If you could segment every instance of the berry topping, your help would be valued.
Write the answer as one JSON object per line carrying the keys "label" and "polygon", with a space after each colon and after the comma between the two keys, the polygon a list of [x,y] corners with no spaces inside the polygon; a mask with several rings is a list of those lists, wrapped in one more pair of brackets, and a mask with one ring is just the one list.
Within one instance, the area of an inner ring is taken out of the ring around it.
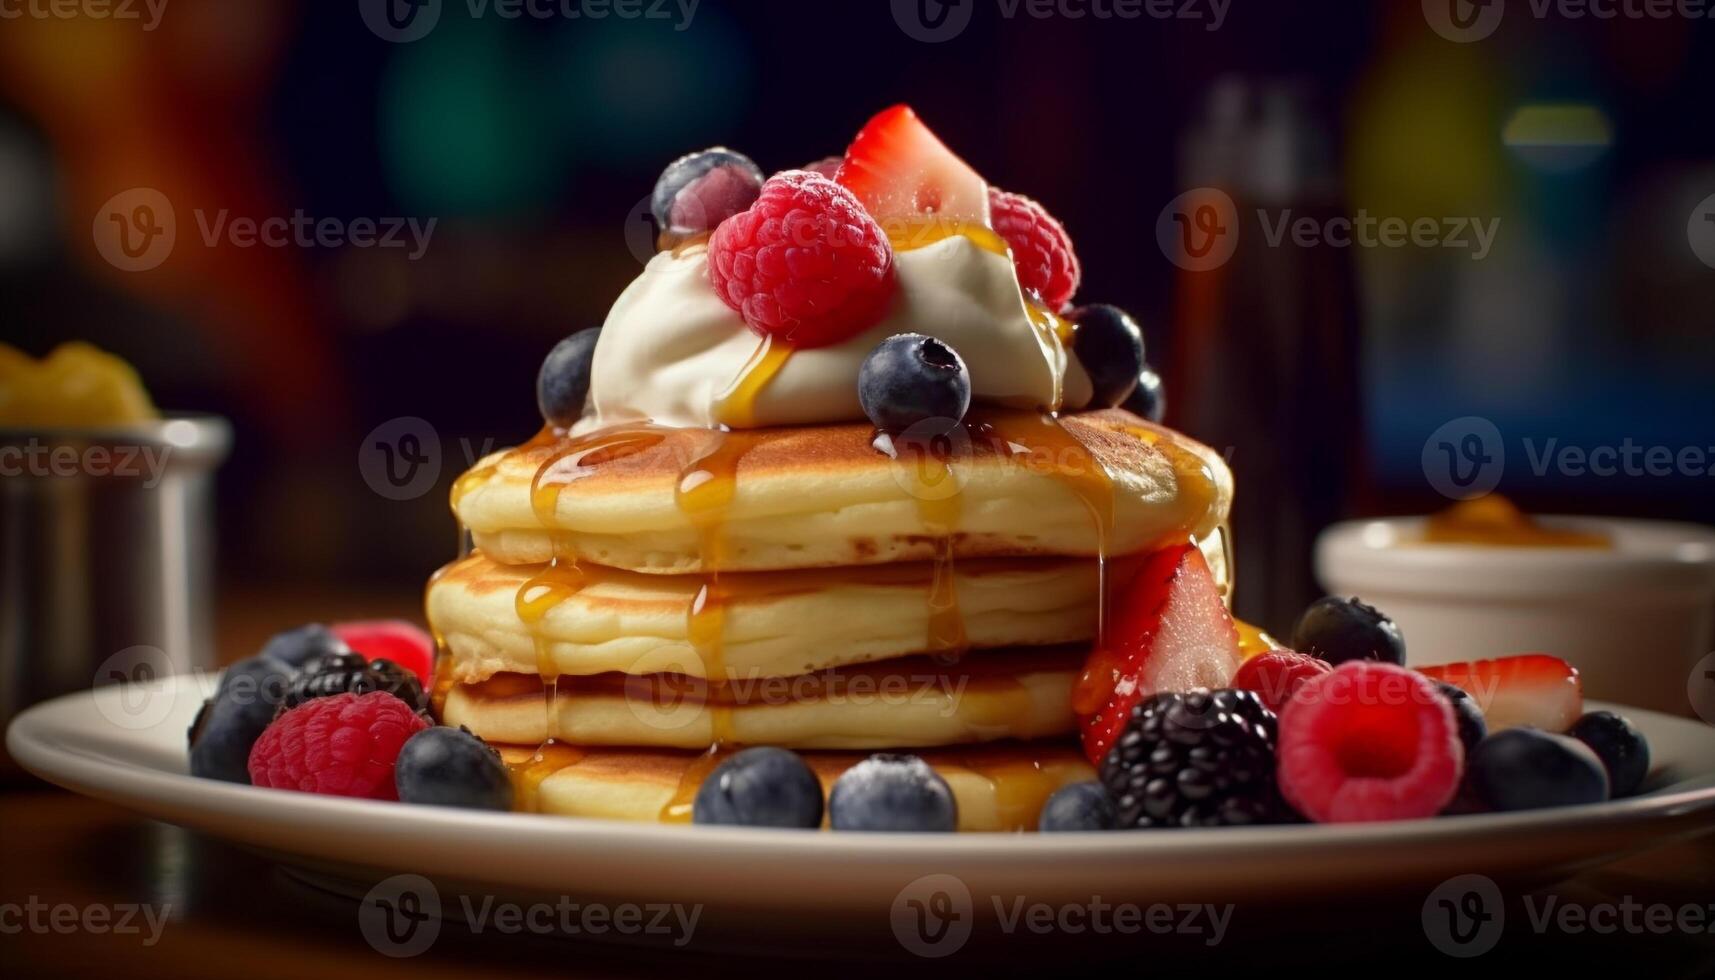
{"label": "berry topping", "polygon": [[1436,690],[1446,698],[1453,709],[1458,736],[1468,759],[1470,754],[1487,734],[1487,722],[1481,708],[1469,694],[1459,687],[1444,682],[1436,681]]}
{"label": "berry topping", "polygon": [[1280,822],[1288,818],[1275,785],[1276,717],[1252,691],[1225,690],[1159,693],[1136,705],[1122,734],[1101,765],[1101,778],[1116,803],[1116,825],[1122,829],[1229,826]]}
{"label": "berry topping", "polygon": [[427,711],[428,698],[414,673],[384,658],[366,661],[363,654],[349,652],[329,655],[309,663],[287,688],[280,710],[289,710],[314,699],[329,697],[343,693],[366,694],[375,691],[383,691],[397,697],[416,711]]}
{"label": "berry topping", "polygon": [[874,116],[850,144],[836,180],[851,190],[870,214],[881,220],[933,217],[950,222],[989,226],[989,198],[987,184],[980,175],[941,142],[907,105],[896,105]]}
{"label": "berry topping", "polygon": [[1190,543],[1166,548],[1149,556],[1111,606],[1113,616],[1107,627],[1107,646],[1092,653],[1073,695],[1073,707],[1082,719],[1083,749],[1093,764],[1099,765],[1131,716],[1133,706],[1155,693],[1227,686],[1240,664],[1239,635],[1201,551]]}
{"label": "berry topping", "polygon": [[1355,659],[1304,683],[1280,714],[1278,782],[1285,799],[1304,816],[1323,823],[1409,819],[1434,816],[1454,797],[1462,774],[1463,756],[1452,708],[1427,678],[1392,664]]}
{"label": "berry topping", "polygon": [[248,765],[253,785],[341,796],[388,800],[397,799],[393,767],[403,744],[414,734],[428,727],[428,723],[397,697],[378,691],[361,695],[345,694],[313,700],[283,713],[267,728],[251,750]]}
{"label": "berry topping", "polygon": [[1420,672],[1433,679],[1449,683],[1468,692],[1482,709],[1489,731],[1527,725],[1554,732],[1565,732],[1582,713],[1581,683],[1576,669],[1564,661],[1545,654],[1525,654],[1488,660],[1433,665],[1420,668]]}
{"label": "berry topping", "polygon": [[1649,772],[1651,755],[1647,739],[1627,718],[1605,710],[1584,714],[1566,733],[1590,747],[1601,761],[1608,775],[1611,795],[1616,798],[1629,796],[1636,792]]}
{"label": "berry topping", "polygon": [[1157,372],[1146,365],[1139,374],[1136,386],[1120,406],[1130,412],[1151,422],[1160,423],[1165,416],[1166,396],[1163,380]]}
{"label": "berry topping", "polygon": [[798,348],[822,347],[845,340],[875,324],[885,313],[895,291],[892,248],[879,225],[846,189],[822,176],[804,171],[787,171],[768,179],[757,202],[750,208],[720,224],[709,243],[709,275],[715,291],[756,333],[781,339]]}
{"label": "berry topping", "polygon": [[370,660],[385,659],[412,672],[423,685],[428,686],[432,680],[435,646],[429,634],[412,623],[401,620],[372,620],[335,623],[331,631],[352,649]]}
{"label": "berry topping", "polygon": [[859,374],[859,399],[865,412],[877,429],[897,435],[911,429],[916,436],[931,437],[951,431],[965,416],[972,398],[971,380],[966,365],[956,351],[942,341],[918,334],[901,334],[887,338],[866,357]]}
{"label": "berry topping", "polygon": [[203,704],[189,731],[189,766],[191,775],[238,783],[249,783],[248,760],[253,746],[274,717],[295,672],[292,667],[269,655],[257,655],[231,665],[223,673],[214,695]]}
{"label": "berry topping", "polygon": [[926,832],[953,832],[957,826],[957,802],[947,784],[922,758],[912,755],[877,753],[851,767],[836,780],[829,794],[828,811],[830,825],[834,830]]}
{"label": "berry topping", "polygon": [[1300,686],[1312,677],[1331,672],[1332,667],[1320,659],[1288,650],[1274,650],[1245,659],[1231,679],[1231,687],[1256,692],[1266,706],[1278,713]]}
{"label": "berry topping", "polygon": [[1399,628],[1389,617],[1355,598],[1328,596],[1314,602],[1300,617],[1293,632],[1291,643],[1292,648],[1337,665],[1354,660],[1376,660],[1403,666],[1405,659],[1405,644]]}
{"label": "berry topping", "polygon": [[771,747],[755,747],[742,750],[719,764],[700,785],[693,803],[693,823],[704,824],[814,829],[820,826],[824,810],[822,789],[819,780],[802,758],[789,750]]}
{"label": "berry topping", "polygon": [[1492,810],[1512,811],[1600,802],[1609,798],[1609,780],[1600,758],[1586,745],[1576,739],[1531,728],[1514,728],[1492,734],[1479,744],[1470,763],[1470,785],[1476,798]]}
{"label": "berry topping", "polygon": [[1094,780],[1066,785],[1055,792],[1045,802],[1038,819],[1038,830],[1042,832],[1068,832],[1109,830],[1115,827],[1116,813],[1113,801],[1102,784]]}
{"label": "berry topping", "polygon": [[467,729],[431,726],[411,736],[399,751],[394,770],[394,781],[398,798],[402,802],[486,810],[505,811],[511,809],[514,792],[506,767],[498,752]]}
{"label": "berry topping", "polygon": [[[1057,311],[1064,307],[1075,293],[1081,277],[1080,267],[1069,236],[1062,225],[1037,202],[1025,196],[990,188],[990,215],[994,230],[1004,238],[1010,247],[1018,279],[1025,291],[1048,309]],[[1142,364],[1142,347],[1139,339],[1135,366],[1125,372],[1128,384]],[[1101,349],[1097,353],[1114,354],[1113,350]],[[1123,313],[1111,307],[1104,307],[1123,317]],[[1103,407],[1119,403],[1117,398]]]}
{"label": "berry topping", "polygon": [[540,413],[548,424],[562,429],[569,428],[582,416],[591,380],[594,351],[600,336],[600,328],[586,328],[560,341],[550,352],[539,369],[537,380],[537,400]]}
{"label": "berry topping", "polygon": [[1080,307],[1070,312],[1067,317],[1075,324],[1072,349],[1091,382],[1094,394],[1088,408],[1110,408],[1122,404],[1132,393],[1144,368],[1144,343],[1140,329],[1132,318],[1119,308],[1104,304],[1093,304]]}
{"label": "berry topping", "polygon": [[651,210],[658,227],[670,235],[683,236],[710,232],[726,219],[747,209],[757,199],[764,182],[764,174],[756,164],[744,155],[721,147],[716,147],[683,156],[668,165],[656,182],[651,198]]}
{"label": "berry topping", "polygon": [[264,645],[258,655],[271,658],[294,669],[302,669],[307,662],[329,654],[347,652],[349,648],[346,642],[327,626],[320,624],[308,624],[275,634]]}

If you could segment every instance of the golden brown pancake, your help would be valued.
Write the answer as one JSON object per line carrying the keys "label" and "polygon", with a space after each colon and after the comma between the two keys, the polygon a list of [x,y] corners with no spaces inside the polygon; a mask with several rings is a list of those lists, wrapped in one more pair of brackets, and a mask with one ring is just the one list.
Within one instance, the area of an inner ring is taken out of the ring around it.
{"label": "golden brown pancake", "polygon": [[970,744],[1006,739],[1028,739],[1070,734],[1076,726],[1070,696],[1087,656],[1081,647],[988,652],[949,664],[932,657],[912,657],[794,677],[740,677],[720,686],[680,675],[561,677],[553,699],[554,730],[549,733],[546,688],[536,676],[501,673],[480,684],[455,685],[448,692],[440,715],[444,724],[465,726],[484,739],[497,743],[536,744],[549,737],[585,746],[640,746],[701,749],[713,744],[825,749],[872,749]]}
{"label": "golden brown pancake", "polygon": [[[447,567],[429,586],[426,603],[430,622],[444,641],[456,679],[476,682],[499,672],[587,675],[613,671],[635,674],[670,672],[707,677],[709,653],[691,642],[695,611],[708,605],[712,588],[721,606],[719,659],[733,676],[790,676],[836,666],[886,659],[952,645],[934,631],[963,629],[964,642],[974,647],[1033,646],[1088,641],[1096,631],[1096,563],[1073,559],[984,559],[952,564],[952,590],[936,586],[936,567],[926,563],[788,572],[727,573],[710,586],[701,576],[654,576],[593,567],[500,565],[477,552]],[[1123,573],[1116,562],[1109,575]]]}
{"label": "golden brown pancake", "polygon": [[453,509],[482,551],[502,563],[531,564],[557,557],[651,573],[794,569],[930,560],[938,557],[1127,555],[1184,536],[1204,537],[1223,523],[1231,503],[1232,475],[1217,453],[1181,435],[1117,409],[1067,416],[1056,423],[1034,413],[993,413],[975,418],[952,435],[944,461],[907,450],[891,457],[879,449],[867,423],[734,431],[636,426],[571,438],[547,432],[523,446],[487,457],[457,481]]}
{"label": "golden brown pancake", "polygon": [[[502,747],[502,755],[513,770],[519,809],[541,813],[638,821],[689,822],[696,788],[721,757],[715,754],[667,750],[586,748],[557,744],[538,751],[530,747]],[[1007,742],[961,749],[928,749],[918,752],[947,782],[958,804],[958,831],[1032,831],[1044,800],[1062,785],[1094,779],[1094,771],[1070,739],[1029,743]],[[858,752],[807,752],[802,755],[821,780],[825,794],[839,775],[866,756]]]}

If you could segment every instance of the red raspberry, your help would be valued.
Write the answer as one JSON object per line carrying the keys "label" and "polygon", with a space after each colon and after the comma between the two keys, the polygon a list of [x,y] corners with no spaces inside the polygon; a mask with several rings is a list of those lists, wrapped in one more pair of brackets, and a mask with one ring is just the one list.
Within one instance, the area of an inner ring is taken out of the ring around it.
{"label": "red raspberry", "polygon": [[426,687],[432,683],[434,642],[428,634],[413,624],[402,620],[370,620],[332,624],[331,631],[366,660],[387,659],[413,673]]}
{"label": "red raspberry", "polygon": [[332,795],[395,801],[394,762],[406,739],[429,726],[411,707],[391,693],[375,691],[360,696],[348,693],[312,700],[281,715],[272,722],[252,747],[248,764],[252,785]]}
{"label": "red raspberry", "polygon": [[1011,248],[1020,285],[1050,310],[1059,311],[1068,303],[1076,291],[1081,275],[1080,267],[1069,236],[1063,226],[1037,202],[1025,196],[990,188],[991,222],[995,231],[1003,237]]}
{"label": "red raspberry", "polygon": [[1317,658],[1287,650],[1273,650],[1249,658],[1238,668],[1229,686],[1256,692],[1270,709],[1278,714],[1301,685],[1312,677],[1331,672],[1333,668],[1326,662]]}
{"label": "red raspberry", "polygon": [[892,247],[880,226],[850,191],[822,175],[805,171],[785,171],[767,180],[757,201],[747,210],[722,221],[709,242],[709,274],[716,293],[759,334],[776,337],[799,349],[836,344],[874,325],[883,316],[895,290]]}
{"label": "red raspberry", "polygon": [[1463,769],[1463,752],[1452,708],[1427,677],[1392,664],[1373,661],[1351,661],[1302,683],[1279,716],[1277,779],[1284,798],[1303,815],[1320,823],[1409,819],[1435,816],[1454,798]]}

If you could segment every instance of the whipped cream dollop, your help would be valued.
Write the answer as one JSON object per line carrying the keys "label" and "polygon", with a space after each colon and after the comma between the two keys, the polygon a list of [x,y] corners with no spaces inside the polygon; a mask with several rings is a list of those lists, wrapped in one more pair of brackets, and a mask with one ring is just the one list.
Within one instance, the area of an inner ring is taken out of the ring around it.
{"label": "whipped cream dollop", "polygon": [[873,327],[841,343],[824,347],[794,350],[750,404],[746,417],[736,419],[722,398],[746,370],[762,341],[715,293],[708,279],[706,248],[659,252],[613,304],[594,354],[589,402],[574,433],[626,422],[648,421],[677,427],[754,427],[862,421],[865,417],[858,398],[858,375],[865,358],[884,338],[909,331],[934,337],[953,347],[967,363],[975,400],[1020,408],[1082,407],[1091,397],[1090,381],[1046,318],[1033,318],[1009,258],[958,234],[894,254],[898,289],[886,317]]}

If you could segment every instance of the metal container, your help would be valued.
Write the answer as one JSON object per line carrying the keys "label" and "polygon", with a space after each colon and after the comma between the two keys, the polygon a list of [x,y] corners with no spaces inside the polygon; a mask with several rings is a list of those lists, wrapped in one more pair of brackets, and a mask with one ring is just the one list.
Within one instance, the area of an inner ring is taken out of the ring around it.
{"label": "metal container", "polygon": [[99,684],[212,667],[213,474],[230,447],[231,432],[226,420],[208,416],[180,416],[135,426],[79,430],[0,429],[0,723],[36,701]]}

